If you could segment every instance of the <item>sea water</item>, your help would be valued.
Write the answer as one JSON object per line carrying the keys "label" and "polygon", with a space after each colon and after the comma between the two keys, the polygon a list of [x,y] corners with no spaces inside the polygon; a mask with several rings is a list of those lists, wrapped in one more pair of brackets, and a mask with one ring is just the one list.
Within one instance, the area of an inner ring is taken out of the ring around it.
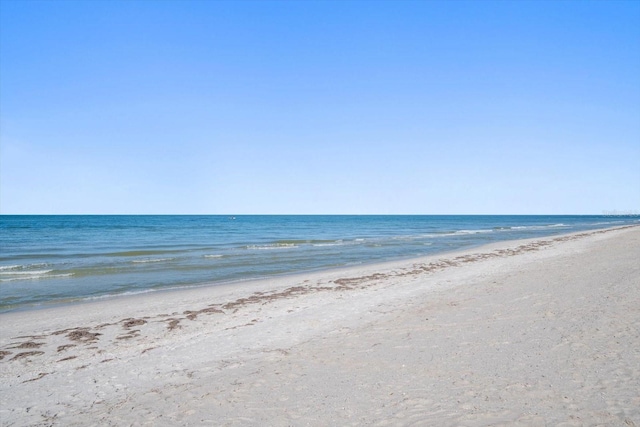
{"label": "sea water", "polygon": [[21,216],[2,215],[0,219],[0,312],[28,309],[114,296],[234,282],[367,263],[428,255],[503,240],[537,237],[620,225],[640,223],[639,217],[575,216],[359,216],[342,215],[312,216]]}

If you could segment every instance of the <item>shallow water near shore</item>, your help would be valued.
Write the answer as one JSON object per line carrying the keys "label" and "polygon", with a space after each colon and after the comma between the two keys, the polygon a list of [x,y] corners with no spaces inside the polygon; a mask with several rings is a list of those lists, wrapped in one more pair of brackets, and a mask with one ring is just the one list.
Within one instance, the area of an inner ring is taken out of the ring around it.
{"label": "shallow water near shore", "polygon": [[581,216],[349,216],[338,215],[316,216],[243,216],[0,216],[0,312],[123,295],[223,283],[367,263],[429,255],[498,241],[545,236],[606,227],[640,223],[639,217]]}

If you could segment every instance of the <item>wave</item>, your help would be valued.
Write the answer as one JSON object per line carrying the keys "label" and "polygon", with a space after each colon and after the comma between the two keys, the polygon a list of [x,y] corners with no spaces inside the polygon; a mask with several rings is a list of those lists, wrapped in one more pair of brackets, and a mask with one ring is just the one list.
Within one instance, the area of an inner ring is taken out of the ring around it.
{"label": "wave", "polygon": [[420,235],[419,238],[439,238],[457,236],[479,234],[483,234],[492,233],[499,230],[495,229],[471,229],[467,230],[467,229],[453,231],[443,232],[438,232]]}
{"label": "wave", "polygon": [[[106,294],[89,296],[79,297],[71,299],[77,301],[89,301],[109,299],[113,298],[131,296],[155,292],[159,291],[160,289],[147,288],[149,289],[131,290],[133,291],[115,292]],[[165,290],[180,289],[180,287],[169,287],[162,289]]]}
{"label": "wave", "polygon": [[221,258],[225,256],[221,254],[220,254],[207,254],[202,256],[205,258]]}
{"label": "wave", "polygon": [[18,276],[12,277],[0,278],[1,283],[26,280],[36,280],[58,278],[65,277],[69,277],[75,275],[72,273],[51,274],[47,274],[54,270],[42,270],[44,271],[23,272],[15,273],[11,273]]}
{"label": "wave", "polygon": [[300,247],[296,244],[290,243],[272,243],[274,244],[254,245],[248,245],[244,247],[245,249],[252,250],[264,250],[285,249],[291,249]]}
{"label": "wave", "polygon": [[295,245],[310,244],[314,245],[317,244],[327,244],[340,242],[343,240],[327,239],[283,239],[281,240],[277,240],[271,243],[278,245],[284,245],[291,244]]}
{"label": "wave", "polygon": [[54,270],[34,270],[30,271],[18,271],[0,272],[0,275],[35,275],[35,276],[49,273]]}
{"label": "wave", "polygon": [[442,233],[435,232],[437,233],[432,233],[424,234],[420,235],[420,238],[436,238],[453,236],[457,235],[456,232],[440,232]]}
{"label": "wave", "polygon": [[564,227],[569,227],[568,225],[561,223],[554,224],[537,225],[519,226],[498,227],[494,227],[494,230],[502,231],[507,230],[540,230],[549,228]]}
{"label": "wave", "polygon": [[9,282],[21,280],[33,280],[46,279],[60,277],[64,277],[72,274],[49,274],[56,270],[53,269],[42,268],[52,265],[48,263],[36,263],[34,264],[27,264],[9,265],[0,267],[0,282]]}
{"label": "wave", "polygon": [[286,248],[304,246],[323,247],[338,246],[346,244],[342,239],[283,239],[274,241],[268,244],[260,245],[248,245],[247,248],[256,249],[263,249]]}
{"label": "wave", "polygon": [[179,252],[175,250],[135,250],[133,251],[126,251],[107,253],[103,255],[113,257],[134,257],[141,256],[158,255],[174,253]]}
{"label": "wave", "polygon": [[333,243],[318,243],[312,244],[312,246],[317,247],[325,247],[336,246],[340,246],[344,245],[344,242],[337,242]]}
{"label": "wave", "polygon": [[421,238],[423,236],[409,235],[407,236],[394,236],[389,239],[394,240],[402,240],[406,241],[409,240],[413,240]]}
{"label": "wave", "polygon": [[143,259],[135,260],[131,261],[134,263],[153,263],[166,262],[171,261],[176,259],[174,258],[151,258],[147,259]]}
{"label": "wave", "polygon": [[37,263],[35,264],[25,264],[27,265],[22,264],[14,265],[0,266],[0,274],[2,274],[2,272],[10,272],[23,271],[25,270],[30,271],[34,271],[28,269],[36,268],[40,268],[48,266],[52,264],[44,263]]}
{"label": "wave", "polygon": [[490,233],[494,231],[495,230],[489,229],[479,229],[473,230],[459,230],[454,233],[456,235],[478,234],[486,233]]}

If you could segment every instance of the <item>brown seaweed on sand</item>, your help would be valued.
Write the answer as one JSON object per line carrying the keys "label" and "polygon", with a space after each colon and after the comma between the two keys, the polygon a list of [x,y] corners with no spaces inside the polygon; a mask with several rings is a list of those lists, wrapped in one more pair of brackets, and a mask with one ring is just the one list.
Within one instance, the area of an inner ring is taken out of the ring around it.
{"label": "brown seaweed on sand", "polygon": [[25,383],[35,381],[36,381],[42,378],[47,375],[49,375],[49,373],[41,373],[36,377],[22,382]]}
{"label": "brown seaweed on sand", "polygon": [[27,341],[29,342],[20,343],[22,344],[9,348],[38,348],[43,345],[45,344],[43,343],[38,343],[31,341]]}
{"label": "brown seaweed on sand", "polygon": [[136,326],[142,325],[147,323],[147,321],[142,319],[125,319],[123,320],[124,322],[123,327],[126,329]]}
{"label": "brown seaweed on sand", "polygon": [[167,319],[168,324],[167,327],[169,331],[181,328],[180,324],[179,326],[180,320],[178,319],[173,318],[171,319]]}
{"label": "brown seaweed on sand", "polygon": [[20,359],[31,356],[35,356],[44,354],[44,352],[40,351],[31,351],[29,352],[22,352],[15,355],[11,360],[15,360]]}
{"label": "brown seaweed on sand", "polygon": [[66,335],[68,339],[75,341],[88,342],[92,342],[98,339],[97,337],[103,334],[98,333],[92,333],[85,329],[77,329],[70,332]]}

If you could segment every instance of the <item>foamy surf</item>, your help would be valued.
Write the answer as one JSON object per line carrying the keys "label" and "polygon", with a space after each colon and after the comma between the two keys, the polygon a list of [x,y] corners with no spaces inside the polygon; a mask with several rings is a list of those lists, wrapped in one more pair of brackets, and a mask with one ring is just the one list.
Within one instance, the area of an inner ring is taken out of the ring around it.
{"label": "foamy surf", "polygon": [[150,258],[146,259],[143,259],[133,260],[132,263],[141,264],[152,263],[156,263],[167,262],[175,260],[175,258]]}
{"label": "foamy surf", "polygon": [[299,246],[295,244],[289,243],[280,243],[278,244],[253,245],[249,245],[245,246],[246,249],[251,250],[270,250],[285,249],[289,249],[298,248]]}
{"label": "foamy surf", "polygon": [[0,272],[0,282],[4,283],[7,282],[35,280],[51,279],[69,277],[73,276],[73,273],[66,273],[50,274],[54,270],[43,270],[41,271],[33,271],[9,272],[11,273],[4,272]]}

